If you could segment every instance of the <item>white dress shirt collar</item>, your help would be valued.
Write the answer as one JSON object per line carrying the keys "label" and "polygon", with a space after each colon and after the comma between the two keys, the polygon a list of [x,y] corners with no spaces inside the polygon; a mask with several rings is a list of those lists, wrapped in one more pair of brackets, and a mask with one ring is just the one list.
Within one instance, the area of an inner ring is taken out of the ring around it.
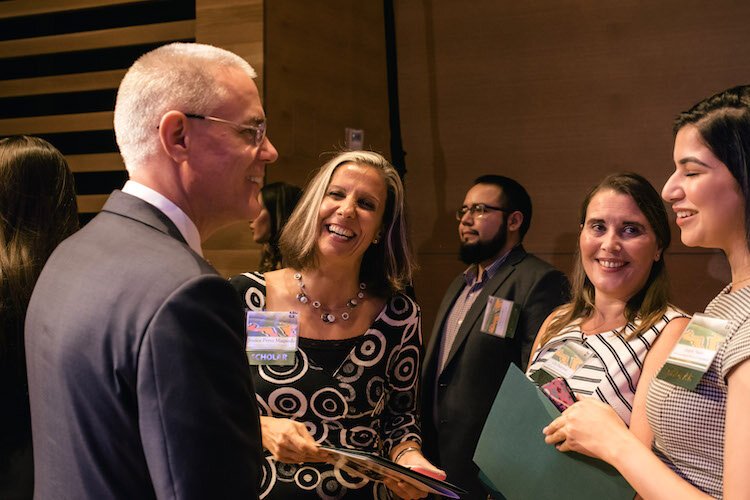
{"label": "white dress shirt collar", "polygon": [[158,192],[144,185],[132,180],[128,180],[125,184],[121,191],[128,194],[136,197],[152,205],[165,214],[176,226],[192,250],[202,256],[202,252],[200,235],[196,226],[192,220],[176,205],[170,200]]}

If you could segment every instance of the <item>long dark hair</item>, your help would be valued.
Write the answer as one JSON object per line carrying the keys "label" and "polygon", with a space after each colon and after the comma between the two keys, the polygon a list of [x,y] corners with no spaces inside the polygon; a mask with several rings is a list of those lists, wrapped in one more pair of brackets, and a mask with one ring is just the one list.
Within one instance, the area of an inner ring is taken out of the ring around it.
{"label": "long dark hair", "polygon": [[260,264],[260,272],[266,272],[282,268],[282,256],[279,247],[279,240],[281,231],[292,213],[302,195],[302,191],[299,187],[283,182],[276,182],[265,185],[261,191],[261,196],[264,206],[269,213],[270,225],[270,237],[268,242],[263,245]]}
{"label": "long dark hair", "polygon": [[0,333],[0,356],[3,361],[16,366],[25,380],[25,365],[23,345],[23,330],[26,311],[33,288],[44,264],[56,246],[64,239],[78,229],[77,207],[73,176],[62,154],[49,143],[40,138],[24,136],[16,136],[0,140]]}
{"label": "long dark hair", "polygon": [[[660,195],[646,179],[636,173],[619,173],[608,176],[590,191],[582,203],[579,224],[584,225],[588,206],[595,195],[604,190],[611,190],[630,197],[644,215],[655,234],[658,248],[662,251],[658,261],[654,262],[644,287],[626,302],[624,314],[628,322],[635,324],[636,320],[641,319],[634,331],[625,337],[628,341],[647,331],[662,318],[669,305],[669,281],[666,268],[664,254],[671,242],[671,236],[667,213]],[[582,263],[579,243],[576,253],[576,258],[571,280],[572,301],[560,307],[540,341],[541,346],[558,334],[570,324],[583,321],[594,311],[595,288],[586,275]]]}
{"label": "long dark hair", "polygon": [[688,110],[679,114],[675,121],[673,129],[675,136],[685,125],[694,125],[698,130],[703,142],[728,169],[737,181],[745,200],[745,225],[747,245],[750,249],[750,85],[742,85],[722,91],[701,101]]}

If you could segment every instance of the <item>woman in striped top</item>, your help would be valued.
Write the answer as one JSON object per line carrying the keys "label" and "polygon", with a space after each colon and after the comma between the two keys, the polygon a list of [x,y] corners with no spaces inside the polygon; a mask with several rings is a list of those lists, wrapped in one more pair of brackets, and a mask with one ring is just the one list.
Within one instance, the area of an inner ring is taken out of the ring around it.
{"label": "woman in striped top", "polygon": [[670,242],[670,233],[666,211],[658,193],[647,180],[635,173],[612,174],[596,186],[584,200],[581,211],[579,244],[576,263],[572,278],[572,301],[553,312],[542,326],[534,345],[528,371],[531,378],[538,379],[538,371],[543,370],[545,376],[563,376],[578,397],[594,397],[611,406],[626,424],[630,423],[632,414],[645,416],[645,391],[636,392],[642,373],[648,381],[655,372],[645,361],[649,350],[663,343],[657,340],[663,336],[677,337],[687,322],[686,315],[668,303],[668,281],[663,255]]}
{"label": "woman in striped top", "polygon": [[[750,493],[750,427],[747,422],[750,411],[750,85],[729,89],[706,99],[678,116],[675,126],[674,173],[663,188],[662,195],[674,208],[683,243],[689,246],[721,249],[729,260],[732,280],[706,308],[705,315],[728,320],[727,335],[695,388],[690,390],[657,378],[649,386],[646,408],[652,439],[644,444],[625,428],[606,406],[585,401],[574,405],[545,429],[547,443],[557,443],[561,451],[573,450],[603,459],[615,466],[643,498],[748,498]],[[668,352],[657,358],[658,364],[664,364]]]}

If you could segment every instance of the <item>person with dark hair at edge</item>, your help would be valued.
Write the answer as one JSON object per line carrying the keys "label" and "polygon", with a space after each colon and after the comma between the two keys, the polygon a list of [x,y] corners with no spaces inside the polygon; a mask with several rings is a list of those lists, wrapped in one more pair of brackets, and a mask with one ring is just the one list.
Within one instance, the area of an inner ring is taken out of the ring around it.
{"label": "person with dark hair at edge", "polygon": [[73,175],[63,155],[47,141],[36,137],[16,136],[0,140],[0,398],[3,408],[0,414],[0,498],[9,500],[31,498],[33,493],[33,463],[31,429],[24,348],[24,323],[28,304],[33,288],[45,262],[58,244],[77,230],[79,225]]}
{"label": "person with dark hair at edge", "polygon": [[258,198],[261,208],[260,213],[250,223],[253,241],[262,245],[261,256],[258,272],[264,272],[276,270],[283,268],[281,252],[279,246],[279,240],[282,230],[292,213],[302,195],[302,191],[299,187],[283,182],[275,182],[263,186]]}

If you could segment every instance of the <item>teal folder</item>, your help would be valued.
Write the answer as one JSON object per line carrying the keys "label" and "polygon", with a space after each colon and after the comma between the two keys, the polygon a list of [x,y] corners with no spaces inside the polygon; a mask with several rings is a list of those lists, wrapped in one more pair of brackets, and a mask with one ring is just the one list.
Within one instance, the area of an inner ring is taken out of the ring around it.
{"label": "teal folder", "polygon": [[539,499],[571,499],[580,500],[605,498],[609,500],[632,499],[636,493],[617,471],[605,462],[572,452],[564,453],[545,443],[542,428],[561,414],[541,391],[515,365],[511,365],[493,404],[474,455],[474,461],[481,469],[480,478],[489,489],[495,492],[497,497],[510,500]]}

